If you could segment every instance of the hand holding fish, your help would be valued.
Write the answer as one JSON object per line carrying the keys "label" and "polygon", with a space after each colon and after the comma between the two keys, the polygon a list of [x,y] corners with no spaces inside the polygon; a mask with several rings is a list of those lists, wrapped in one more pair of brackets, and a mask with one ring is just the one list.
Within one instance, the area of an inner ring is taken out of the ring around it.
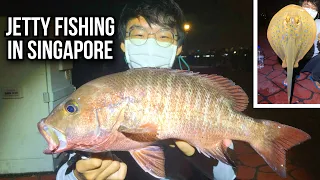
{"label": "hand holding fish", "polygon": [[80,180],[95,179],[95,180],[116,179],[125,179],[127,172],[127,167],[125,163],[121,162],[122,161],[115,156],[110,153],[109,153],[107,157],[105,155],[101,157],[101,154],[94,154],[91,158],[87,159],[84,159],[77,161],[76,166],[74,173],[77,179]]}
{"label": "hand holding fish", "polygon": [[[194,148],[189,144],[187,142],[181,141],[175,141],[175,143],[180,150],[186,155],[188,156],[192,156],[195,152],[195,148]],[[229,147],[231,145],[232,141],[228,139],[224,139],[226,140],[223,140],[224,145],[227,147]]]}

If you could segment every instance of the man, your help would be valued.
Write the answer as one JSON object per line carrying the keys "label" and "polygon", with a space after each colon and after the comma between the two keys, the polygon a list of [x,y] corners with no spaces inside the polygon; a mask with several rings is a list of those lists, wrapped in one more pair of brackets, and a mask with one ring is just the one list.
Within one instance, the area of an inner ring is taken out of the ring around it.
{"label": "man", "polygon": [[[310,80],[313,81],[314,84],[316,88],[320,90],[320,60],[319,51],[318,47],[320,39],[320,19],[316,19],[315,21],[317,29],[317,34],[316,38],[314,42],[314,51],[312,57],[308,63],[307,63],[301,71],[302,72],[309,72],[311,73],[309,77]],[[318,14],[318,6],[319,2],[318,0],[306,1],[306,0],[302,2],[302,7],[306,7],[305,8],[313,17],[314,19]]]}
{"label": "man", "polygon": [[[128,5],[123,9],[118,26],[119,36],[121,43],[120,48],[125,54],[125,60],[130,68],[151,67],[172,68],[175,58],[181,53],[184,36],[183,26],[184,22],[184,16],[182,11],[176,3],[172,0],[145,0],[140,3]],[[74,171],[68,175],[63,175],[67,167],[66,164],[61,167],[57,175],[57,180],[76,179],[125,179],[127,171],[127,165],[109,152],[109,157],[96,155],[92,158],[80,160],[76,163],[76,167]],[[235,173],[231,166],[219,162],[211,171],[214,175],[214,179],[219,180],[233,180],[235,177]],[[187,143],[182,141],[176,141],[175,145],[187,156],[195,156],[195,149]],[[224,144],[232,149],[233,147],[231,140],[224,140]],[[190,157],[190,161],[197,166],[201,168],[201,162],[194,160]]]}
{"label": "man", "polygon": [[[320,90],[320,61],[318,45],[319,40],[320,36],[319,37],[320,29],[320,19],[316,19],[315,21],[317,29],[317,34],[316,38],[314,42],[314,48],[309,51],[302,61],[299,62],[299,68],[295,68],[294,70],[297,75],[296,78],[298,78],[300,72],[310,72],[311,74],[309,77],[310,80],[314,82],[315,87]],[[317,0],[299,0],[299,5],[303,7],[314,19],[317,17],[318,13],[318,7],[319,1]],[[287,85],[286,78],[283,83],[286,87]],[[313,53],[310,60],[310,53],[311,53],[313,52]],[[298,70],[301,69],[301,71]]]}

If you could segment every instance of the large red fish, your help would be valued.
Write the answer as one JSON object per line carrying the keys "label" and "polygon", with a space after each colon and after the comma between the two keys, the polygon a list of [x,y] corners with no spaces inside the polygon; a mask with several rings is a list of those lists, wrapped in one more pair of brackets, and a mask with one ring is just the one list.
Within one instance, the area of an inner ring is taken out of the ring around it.
{"label": "large red fish", "polygon": [[206,156],[215,158],[228,164],[232,162],[226,152],[227,147],[221,142],[225,139],[238,140],[247,142],[261,155],[271,168],[281,176],[286,178],[286,162],[285,151],[300,143],[311,138],[308,134],[298,129],[268,120],[257,120],[240,113],[248,106],[248,98],[244,91],[230,80],[218,75],[206,75],[178,70],[147,68],[142,68],[109,75],[90,81],[78,89],[52,111],[49,116],[38,123],[39,130],[47,141],[49,146],[44,153],[57,153],[69,150],[77,150],[89,152],[118,151],[129,151],[138,164],[147,172],[158,178],[165,177],[164,156],[162,149],[156,144],[159,140],[172,139],[178,139],[186,141],[195,147]]}

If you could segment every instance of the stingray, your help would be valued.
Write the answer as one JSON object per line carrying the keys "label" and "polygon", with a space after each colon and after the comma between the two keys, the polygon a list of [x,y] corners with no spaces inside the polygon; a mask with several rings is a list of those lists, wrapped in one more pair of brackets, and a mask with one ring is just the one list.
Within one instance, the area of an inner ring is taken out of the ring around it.
{"label": "stingray", "polygon": [[288,102],[290,105],[292,86],[293,68],[299,67],[299,62],[307,53],[311,48],[315,40],[317,31],[316,26],[314,19],[310,16],[308,12],[300,6],[291,4],[286,6],[280,10],[274,15],[269,24],[267,31],[267,38],[272,48],[277,55],[282,61],[282,67],[287,69],[287,88]]}

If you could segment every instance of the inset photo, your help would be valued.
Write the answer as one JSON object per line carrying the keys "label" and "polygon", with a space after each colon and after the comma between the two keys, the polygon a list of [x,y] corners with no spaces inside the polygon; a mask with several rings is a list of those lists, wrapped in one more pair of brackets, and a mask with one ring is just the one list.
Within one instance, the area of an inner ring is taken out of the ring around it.
{"label": "inset photo", "polygon": [[320,17],[318,11],[319,5],[319,1],[297,1],[284,0],[280,1],[274,0],[269,1],[263,0],[259,0],[257,11],[257,37],[256,52],[254,65],[254,89],[255,93],[254,108],[320,108],[320,57],[319,53],[320,31]]}

